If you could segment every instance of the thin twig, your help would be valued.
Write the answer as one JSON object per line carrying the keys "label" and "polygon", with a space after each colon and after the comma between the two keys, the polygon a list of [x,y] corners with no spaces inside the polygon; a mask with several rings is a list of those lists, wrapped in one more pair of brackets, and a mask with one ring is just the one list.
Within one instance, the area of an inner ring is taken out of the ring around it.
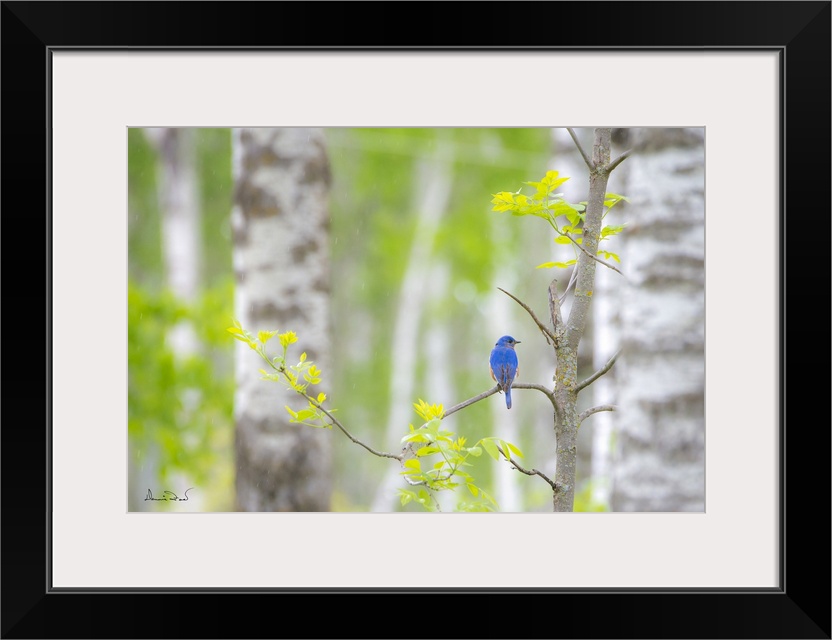
{"label": "thin twig", "polygon": [[401,461],[403,456],[390,453],[382,452],[377,451],[353,436],[333,415],[312,398],[304,394],[302,394],[307,400],[327,415],[334,425],[338,427],[352,442],[361,446],[371,453],[379,457],[394,459]]}
{"label": "thin twig", "polygon": [[586,410],[579,415],[578,420],[579,425],[587,418],[592,415],[599,412],[606,411],[616,411],[618,410],[617,406],[613,405],[599,405]]}
{"label": "thin twig", "polygon": [[632,154],[632,150],[627,150],[621,154],[618,158],[613,161],[608,165],[607,170],[608,172],[612,172],[618,165],[626,159]]}
{"label": "thin twig", "polygon": [[553,481],[537,469],[527,470],[520,465],[512,458],[506,456],[501,447],[497,446],[498,450],[514,468],[523,473],[530,476],[537,475],[544,479],[552,488],[554,490],[558,489],[554,481]]}
{"label": "thin twig", "polygon": [[[566,237],[590,258],[616,272],[623,276],[623,273],[617,268],[611,264],[604,261],[588,252],[581,244],[577,243],[575,239],[569,234],[556,229],[556,232],[562,236]],[[576,267],[577,270],[577,264]]]}
{"label": "thin twig", "polygon": [[590,171],[594,171],[595,167],[589,157],[584,150],[579,141],[576,134],[572,128],[567,127],[566,129],[572,138],[576,146]]}
{"label": "thin twig", "polygon": [[498,289],[513,299],[527,311],[544,334],[550,344],[555,345],[555,337],[551,331],[539,320],[530,308],[516,297],[503,289],[498,287]]}
{"label": "thin twig", "polygon": [[500,386],[496,385],[495,387],[476,396],[462,402],[444,411],[442,418],[443,419],[456,412],[468,406],[484,399],[496,393],[500,390]]}
{"label": "thin twig", "polygon": [[561,315],[561,311],[560,300],[557,294],[557,279],[553,279],[548,288],[549,306],[550,314],[556,334],[563,331],[563,325]]}
{"label": "thin twig", "polygon": [[610,370],[623,350],[620,348],[609,360],[603,367],[584,380],[578,383],[575,390],[576,393],[580,391],[587,386],[592,383]]}
{"label": "thin twig", "polygon": [[570,275],[570,279],[568,284],[563,293],[559,298],[559,302],[563,302],[567,294],[577,280],[577,276],[578,272],[577,265],[575,265]]}

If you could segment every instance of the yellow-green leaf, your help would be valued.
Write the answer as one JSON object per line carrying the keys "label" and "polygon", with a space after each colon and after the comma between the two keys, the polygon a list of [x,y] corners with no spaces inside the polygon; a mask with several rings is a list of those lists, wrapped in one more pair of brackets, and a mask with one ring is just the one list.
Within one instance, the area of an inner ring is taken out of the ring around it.
{"label": "yellow-green leaf", "polygon": [[509,442],[505,441],[505,445],[511,450],[511,452],[520,457],[524,457],[521,451],[516,446]]}
{"label": "yellow-green leaf", "polygon": [[491,457],[496,460],[499,460],[500,456],[496,446],[491,439],[482,439],[481,442],[482,446]]}

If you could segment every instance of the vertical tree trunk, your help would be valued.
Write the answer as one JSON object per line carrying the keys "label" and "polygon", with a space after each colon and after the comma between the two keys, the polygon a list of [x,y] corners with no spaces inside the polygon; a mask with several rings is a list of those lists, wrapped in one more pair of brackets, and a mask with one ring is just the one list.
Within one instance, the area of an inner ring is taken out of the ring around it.
{"label": "vertical tree trunk", "polygon": [[628,182],[625,193],[631,196],[622,259],[628,278],[621,301],[621,328],[624,351],[616,366],[620,412],[616,414],[618,427],[612,508],[616,511],[704,511],[704,129],[632,129],[630,143],[637,152],[628,162]]}
{"label": "vertical tree trunk", "polygon": [[[158,167],[157,176],[159,209],[161,214],[161,240],[165,286],[181,301],[192,305],[199,293],[202,242],[200,220],[199,189],[196,168],[194,131],[187,128],[150,128],[145,130],[145,134],[158,153]],[[200,346],[192,324],[183,320],[168,331],[167,339],[176,357],[182,361],[197,352]],[[144,454],[137,480],[140,486],[154,486],[159,472],[159,452],[152,443]],[[199,404],[200,392],[196,389],[188,389],[180,399],[183,413],[193,411]],[[202,497],[196,495],[189,499],[189,507],[199,511],[204,501]],[[137,510],[146,510],[149,503],[143,500],[136,503]],[[183,486],[189,484],[188,479],[180,479]]]}
{"label": "vertical tree trunk", "polygon": [[[323,370],[325,382],[330,371],[329,301],[330,297],[328,193],[331,180],[323,130],[299,128],[287,129],[255,128],[234,130],[235,202],[233,216],[236,286],[235,312],[242,325],[255,334],[260,330],[296,331],[299,341],[291,347],[297,357],[303,352]],[[296,396],[278,385],[260,380],[258,357],[244,345],[238,342],[235,405],[237,473],[236,484],[238,509],[248,511],[325,511],[330,509],[331,481],[331,432],[290,423],[284,405],[296,404]]]}
{"label": "vertical tree trunk", "polygon": [[609,176],[611,128],[596,128],[591,160],[593,167],[590,171],[589,192],[583,229],[583,247],[585,251],[581,251],[576,265],[577,275],[574,291],[574,300],[567,320],[563,320],[556,302],[557,292],[554,281],[550,287],[550,300],[551,318],[558,344],[556,349],[557,365],[555,399],[558,413],[555,417],[556,453],[557,464],[555,478],[556,488],[553,495],[553,507],[555,512],[572,512],[574,507],[577,454],[577,433],[580,425],[577,404],[577,376],[578,348],[587,324],[595,285],[596,261],[589,256],[596,256],[601,230],[605,196]]}

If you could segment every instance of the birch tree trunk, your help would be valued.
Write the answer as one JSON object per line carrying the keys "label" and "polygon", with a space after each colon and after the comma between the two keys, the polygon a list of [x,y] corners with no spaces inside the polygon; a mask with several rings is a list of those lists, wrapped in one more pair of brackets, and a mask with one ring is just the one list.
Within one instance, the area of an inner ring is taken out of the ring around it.
{"label": "birch tree trunk", "polygon": [[628,277],[621,299],[621,325],[623,353],[616,366],[620,411],[616,413],[618,433],[613,475],[612,508],[616,511],[704,511],[705,434],[704,413],[704,128],[676,129],[649,128],[630,130],[630,145],[637,151],[628,161],[625,193],[632,198],[628,209],[629,225],[621,237],[624,245],[621,258]]}
{"label": "birch tree trunk", "polygon": [[[325,382],[330,369],[329,301],[330,297],[328,193],[331,180],[323,130],[301,128],[235,129],[233,143],[235,186],[234,207],[232,215],[236,283],[235,312],[242,325],[255,334],[260,330],[296,331],[299,341],[291,347],[299,358],[302,351],[323,370]],[[291,405],[297,398],[283,387],[260,379],[258,357],[242,343],[237,343],[237,388],[235,396],[237,509],[247,511],[325,511],[330,509],[331,481],[331,432],[290,423],[284,405]]]}
{"label": "birch tree trunk", "polygon": [[[161,217],[161,240],[165,285],[180,301],[191,304],[196,300],[199,289],[202,244],[200,219],[199,188],[196,167],[194,130],[186,128],[148,128],[144,132],[148,140],[156,149],[158,156],[158,198]],[[193,327],[189,321],[181,321],[169,330],[167,340],[176,358],[183,360],[198,352],[200,345]],[[150,445],[144,456],[136,478],[138,486],[154,486],[159,472],[159,452],[156,445]],[[187,390],[180,399],[183,413],[194,411],[200,403],[200,392],[196,388]],[[203,497],[195,495],[189,499],[188,509],[200,510],[204,502]],[[133,498],[137,510],[148,510],[148,502]],[[178,482],[184,486],[191,483],[184,478]]]}

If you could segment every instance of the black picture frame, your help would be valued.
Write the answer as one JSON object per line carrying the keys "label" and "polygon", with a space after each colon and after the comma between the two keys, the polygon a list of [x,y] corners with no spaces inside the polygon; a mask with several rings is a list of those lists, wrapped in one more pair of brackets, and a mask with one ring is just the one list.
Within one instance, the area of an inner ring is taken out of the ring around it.
{"label": "black picture frame", "polygon": [[[828,271],[827,248],[811,241],[830,238],[830,1],[818,2],[712,2],[370,3],[218,2],[3,2],[0,17],[2,53],[2,296],[4,301],[2,471],[2,638],[199,637],[390,637],[516,635],[533,637],[620,638],[830,638],[830,434],[826,401],[818,402],[808,387],[818,368],[819,336],[829,336],[829,282],[816,283]],[[50,377],[51,342],[50,56],[59,48],[124,49],[129,47],[204,50],[216,48],[464,49],[469,50],[552,48],[646,50],[773,50],[780,53],[781,94],[780,351],[781,538],[780,587],[776,589],[575,590],[230,590],[52,590],[49,571],[51,389],[61,382]],[[441,602],[428,608],[419,596],[440,593],[465,600],[469,621],[460,630],[425,620],[425,611],[447,608]],[[332,612],[295,616],[300,599],[307,608],[335,606]],[[378,13],[387,13],[397,28],[375,26]],[[796,312],[787,324],[787,293]],[[535,29],[507,28],[534,22]],[[785,270],[787,254],[795,268]],[[787,380],[794,392],[788,404]]]}

